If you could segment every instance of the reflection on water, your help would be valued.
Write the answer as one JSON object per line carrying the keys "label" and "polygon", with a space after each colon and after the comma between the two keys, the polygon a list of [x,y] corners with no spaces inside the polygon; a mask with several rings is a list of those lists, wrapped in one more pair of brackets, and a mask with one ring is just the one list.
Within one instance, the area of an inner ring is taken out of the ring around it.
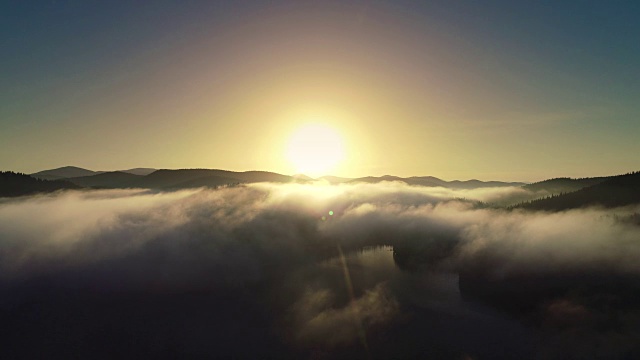
{"label": "reflection on water", "polygon": [[[341,278],[344,273],[349,273],[350,281],[341,280],[336,286],[344,290],[351,285],[356,298],[350,302],[359,310],[353,312],[355,325],[363,324],[364,335],[372,354],[383,354],[379,358],[424,358],[424,354],[436,353],[436,358],[463,358],[468,354],[484,354],[486,358],[500,358],[493,348],[510,354],[509,358],[521,358],[530,351],[529,335],[520,325],[485,307],[463,301],[459,290],[457,273],[436,270],[427,266],[405,267],[398,265],[393,246],[373,246],[358,249],[344,254],[344,263],[348,268],[347,272],[339,271],[342,265],[339,256],[324,263],[334,269],[335,279]],[[376,312],[383,313],[389,304],[393,304],[393,316],[387,318],[383,324],[373,322]],[[393,352],[385,353],[389,343],[412,345],[405,347],[392,346]],[[369,294],[382,291],[383,297],[375,298]],[[373,299],[382,299],[382,303],[376,303]],[[345,308],[347,304],[338,305]]]}

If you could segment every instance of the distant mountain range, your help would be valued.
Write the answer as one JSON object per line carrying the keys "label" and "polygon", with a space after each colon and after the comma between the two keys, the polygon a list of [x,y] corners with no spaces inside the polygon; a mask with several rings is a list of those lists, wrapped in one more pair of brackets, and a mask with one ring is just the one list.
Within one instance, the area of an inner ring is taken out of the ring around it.
{"label": "distant mountain range", "polygon": [[159,170],[148,168],[138,168],[120,171],[103,172],[84,169],[76,167],[69,166],[30,174],[32,177],[43,180],[64,180],[83,188],[139,188],[162,189],[176,189],[202,187],[214,187],[234,184],[264,182],[276,182],[281,183],[314,181],[314,179],[299,175],[294,177],[265,171],[252,171],[240,172],[212,169],[201,169]]}
{"label": "distant mountain range", "polygon": [[332,176],[324,176],[318,179],[314,179],[302,174],[290,176],[270,172],[258,171],[237,172],[213,169],[200,169],[158,170],[147,168],[138,168],[112,172],[96,171],[70,166],[42,171],[30,175],[39,179],[52,180],[66,180],[83,187],[100,188],[129,188],[134,187],[160,189],[171,189],[207,186],[212,187],[229,184],[264,182],[307,182],[323,180],[332,184],[347,183],[378,183],[387,181],[395,181],[417,186],[442,187],[457,189],[468,189],[490,187],[517,186],[525,185],[525,183],[511,182],[469,180],[465,181],[447,181],[431,176],[405,178],[388,175],[377,177],[347,178]]}
{"label": "distant mountain range", "polygon": [[567,209],[598,205],[606,207],[624,206],[629,204],[640,203],[640,172],[614,176],[576,179],[564,178],[556,178],[530,184],[511,182],[471,180],[463,181],[456,180],[446,181],[432,176],[412,177],[400,177],[388,175],[377,177],[348,178],[329,176],[314,179],[302,174],[291,176],[265,171],[252,171],[238,172],[215,169],[199,169],[159,170],[148,168],[138,168],[120,171],[94,171],[76,167],[69,166],[60,168],[42,171],[29,175],[10,172],[0,172],[0,197],[27,195],[42,192],[48,192],[66,189],[98,189],[141,188],[163,190],[169,190],[204,187],[214,188],[222,186],[262,182],[291,183],[304,183],[316,181],[326,181],[332,184],[346,183],[350,184],[390,182],[399,182],[415,186],[442,187],[453,189],[471,189],[493,187],[520,187],[533,193],[544,192],[550,195],[543,198],[518,204],[510,207],[532,210],[558,211]]}
{"label": "distant mountain range", "polygon": [[133,184],[140,178],[144,176],[118,171],[110,172],[97,173],[93,175],[67,178],[66,180],[82,187],[99,188],[124,188],[135,187]]}
{"label": "distant mountain range", "polygon": [[54,169],[46,170],[31,174],[32,177],[44,180],[53,180],[64,179],[68,178],[89,176],[98,174],[99,172],[89,170],[77,167],[70,166],[63,167]]}
{"label": "distant mountain range", "polygon": [[[44,180],[56,180],[80,177],[86,177],[105,173],[108,171],[94,171],[73,166],[66,166],[64,167],[42,171],[31,174],[32,177]],[[156,169],[150,168],[134,168],[132,169],[116,171],[120,172],[144,176],[156,171]]]}
{"label": "distant mountain range", "polygon": [[450,181],[446,181],[432,176],[414,177],[403,178],[389,175],[378,177],[366,177],[353,179],[342,182],[357,183],[377,183],[385,181],[395,181],[405,183],[409,185],[433,187],[442,187],[456,189],[468,189],[494,187],[517,186],[522,186],[526,183],[514,182],[488,181],[482,181],[473,179],[465,181],[456,180]]}

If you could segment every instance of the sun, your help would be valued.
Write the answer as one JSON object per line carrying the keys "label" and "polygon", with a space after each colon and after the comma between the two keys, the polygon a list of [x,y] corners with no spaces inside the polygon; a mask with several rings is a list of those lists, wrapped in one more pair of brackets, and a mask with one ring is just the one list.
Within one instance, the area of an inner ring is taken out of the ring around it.
{"label": "sun", "polygon": [[343,139],[337,131],[327,125],[316,123],[311,124],[307,124],[297,129],[291,136],[287,149],[287,158],[293,165],[298,173],[314,176],[327,175],[327,172],[335,169],[338,164],[342,161],[345,155]]}

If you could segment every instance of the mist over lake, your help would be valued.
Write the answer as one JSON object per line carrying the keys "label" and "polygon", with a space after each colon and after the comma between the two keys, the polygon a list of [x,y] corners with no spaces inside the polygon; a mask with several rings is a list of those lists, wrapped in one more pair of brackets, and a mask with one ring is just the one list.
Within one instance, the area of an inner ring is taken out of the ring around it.
{"label": "mist over lake", "polygon": [[506,189],[452,190],[385,182],[377,184],[260,184],[166,192],[147,190],[74,190],[2,200],[0,210],[0,315],[3,324],[2,355],[9,358],[81,356],[95,358],[173,357],[294,358],[560,358],[583,357],[631,358],[638,354],[640,295],[640,227],[631,220],[640,210],[637,205],[609,209],[591,207],[559,212],[539,212],[489,207],[478,200],[505,197]]}

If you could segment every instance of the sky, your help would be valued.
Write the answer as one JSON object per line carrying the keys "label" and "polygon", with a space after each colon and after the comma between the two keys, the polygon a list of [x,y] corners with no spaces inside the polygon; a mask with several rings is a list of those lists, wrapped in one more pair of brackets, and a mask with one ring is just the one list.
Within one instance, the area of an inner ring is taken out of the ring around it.
{"label": "sky", "polygon": [[152,2],[88,1],[5,1],[0,4],[0,169],[29,173],[70,164],[99,171],[143,167],[166,168],[215,168],[239,171],[264,170],[292,174],[297,170],[287,158],[288,146],[297,129],[313,122],[334,129],[344,142],[344,156],[330,174],[350,177],[391,174],[401,176],[431,175],[447,179],[534,181],[561,176],[581,177],[618,174],[640,169],[640,41],[640,3],[633,1],[485,1],[156,1]]}

